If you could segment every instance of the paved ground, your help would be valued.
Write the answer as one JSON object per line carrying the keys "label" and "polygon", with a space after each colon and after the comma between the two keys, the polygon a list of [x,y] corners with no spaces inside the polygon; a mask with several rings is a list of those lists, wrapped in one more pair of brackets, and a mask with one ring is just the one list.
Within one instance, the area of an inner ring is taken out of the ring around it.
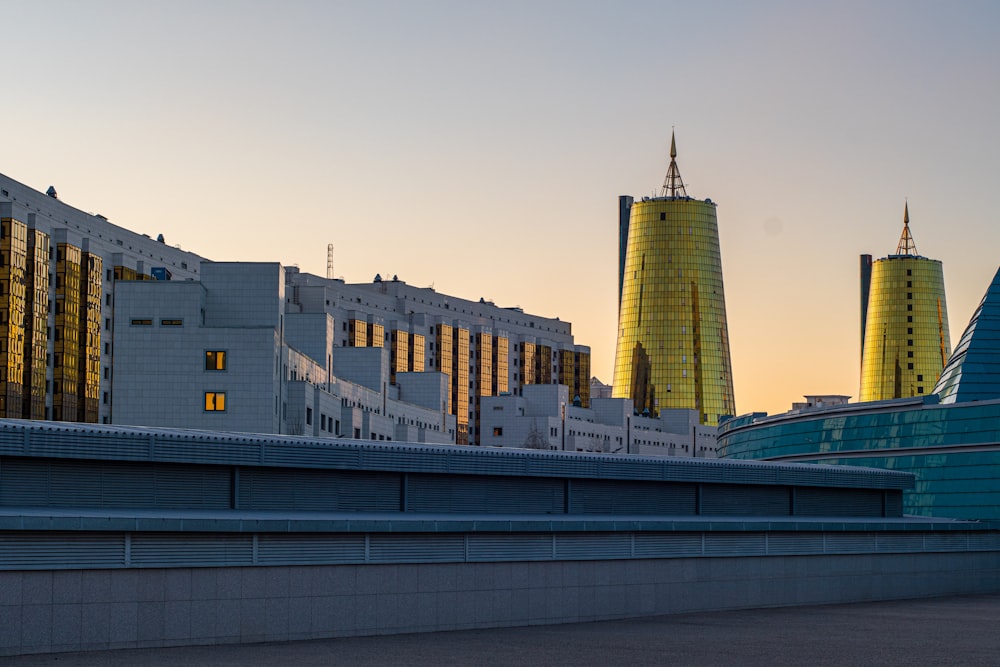
{"label": "paved ground", "polygon": [[226,666],[329,665],[376,666],[397,665],[474,666],[511,665],[620,665],[635,666],[658,665],[811,665],[1000,665],[1000,594],[905,601],[687,614],[623,621],[266,644],[131,650],[32,656],[0,659],[4,665],[98,665],[140,667],[150,665]]}

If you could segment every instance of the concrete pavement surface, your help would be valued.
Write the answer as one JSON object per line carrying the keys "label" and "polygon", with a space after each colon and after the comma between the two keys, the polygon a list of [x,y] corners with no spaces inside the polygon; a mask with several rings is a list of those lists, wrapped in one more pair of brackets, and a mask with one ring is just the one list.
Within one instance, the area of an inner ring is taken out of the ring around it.
{"label": "concrete pavement surface", "polygon": [[322,640],[283,643],[144,649],[23,656],[1,659],[3,665],[116,666],[140,667],[154,665],[216,666],[339,665],[363,666],[421,665],[447,666],[562,665],[697,665],[702,667],[720,665],[909,665],[1000,665],[1000,593],[913,600],[682,614],[618,621]]}

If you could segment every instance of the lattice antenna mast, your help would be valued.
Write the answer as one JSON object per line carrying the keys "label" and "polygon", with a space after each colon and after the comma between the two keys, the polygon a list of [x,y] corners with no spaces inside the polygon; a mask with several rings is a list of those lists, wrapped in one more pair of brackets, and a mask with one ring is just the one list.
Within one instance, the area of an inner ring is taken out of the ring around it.
{"label": "lattice antenna mast", "polygon": [[328,244],[327,249],[327,254],[326,275],[327,279],[335,279],[334,266],[334,244]]}
{"label": "lattice antenna mast", "polygon": [[687,193],[676,163],[676,158],[677,154],[675,140],[673,131],[672,131],[670,155],[671,159],[661,193],[661,197],[687,197]]}
{"label": "lattice antenna mast", "polygon": [[896,251],[896,255],[906,255],[917,256],[918,252],[913,238],[909,230],[908,201],[904,205],[904,227]]}

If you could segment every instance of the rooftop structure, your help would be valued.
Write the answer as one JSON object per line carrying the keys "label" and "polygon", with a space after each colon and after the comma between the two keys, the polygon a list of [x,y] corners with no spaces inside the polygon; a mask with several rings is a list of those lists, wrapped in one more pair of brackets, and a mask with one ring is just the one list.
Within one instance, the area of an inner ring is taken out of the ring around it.
{"label": "rooftop structure", "polygon": [[226,432],[0,420],[0,590],[5,591],[4,622],[16,631],[0,633],[0,655],[153,646],[275,641],[634,617],[706,609],[769,607],[995,590],[1000,533],[987,524],[903,516],[902,492],[913,483],[912,475],[895,471],[842,467],[421,445]]}

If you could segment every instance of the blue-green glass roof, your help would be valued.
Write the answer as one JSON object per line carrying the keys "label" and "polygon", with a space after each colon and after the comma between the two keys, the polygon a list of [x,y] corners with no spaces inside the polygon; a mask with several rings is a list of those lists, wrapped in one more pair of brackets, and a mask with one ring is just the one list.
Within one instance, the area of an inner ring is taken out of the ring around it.
{"label": "blue-green glass roof", "polygon": [[940,397],[941,403],[950,403],[987,400],[1000,398],[1000,270],[998,270],[945,367],[934,390]]}

